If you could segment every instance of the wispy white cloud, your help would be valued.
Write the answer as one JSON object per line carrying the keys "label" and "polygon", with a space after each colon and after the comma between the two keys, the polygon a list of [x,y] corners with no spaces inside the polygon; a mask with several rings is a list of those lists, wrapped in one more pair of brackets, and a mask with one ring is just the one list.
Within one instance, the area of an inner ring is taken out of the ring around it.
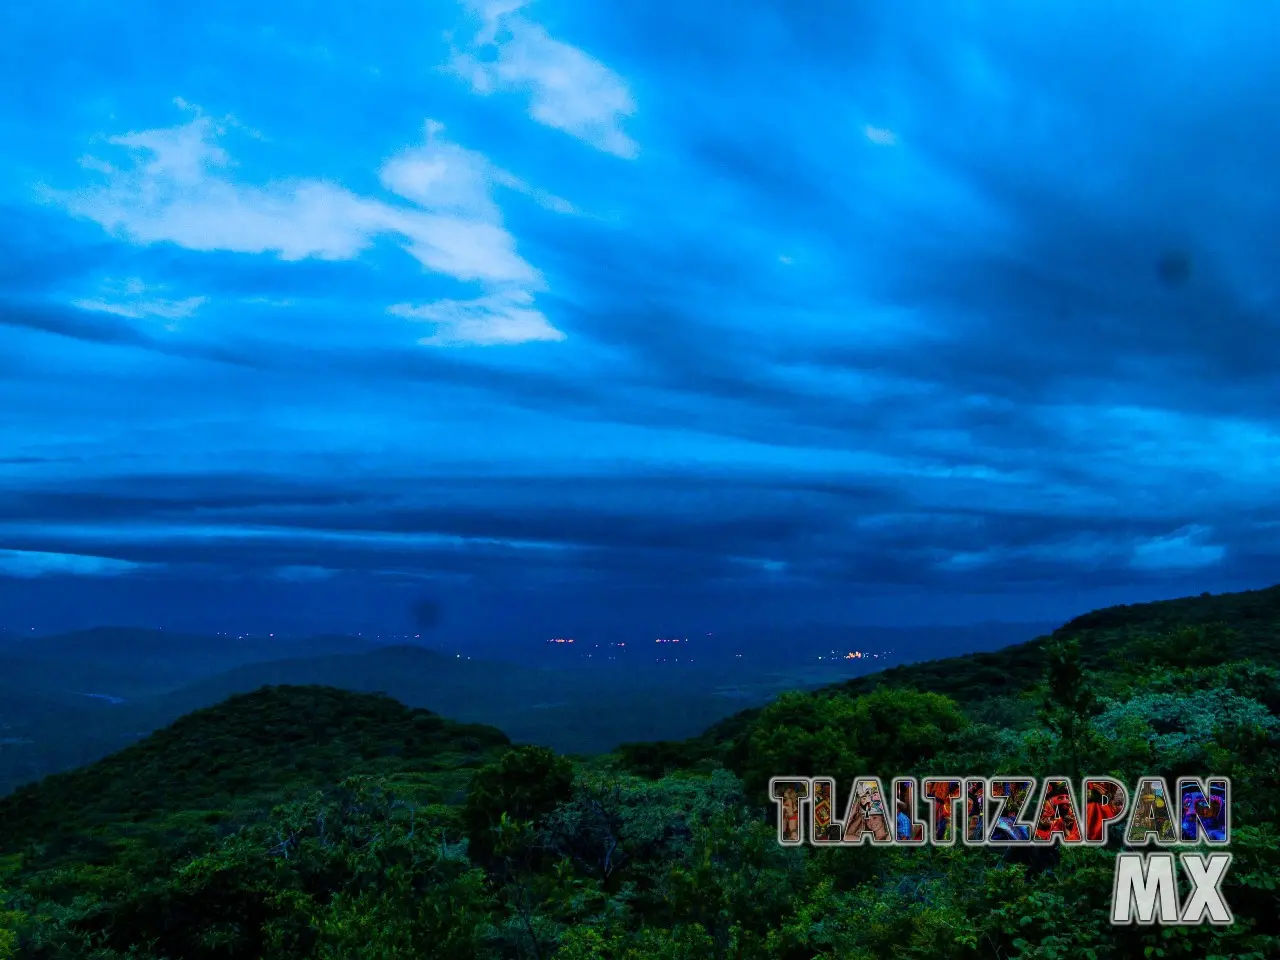
{"label": "wispy white cloud", "polygon": [[157,319],[169,321],[165,326],[169,329],[175,329],[178,320],[190,317],[207,301],[207,297],[200,296],[172,299],[155,296],[157,291],[136,278],[124,282],[108,281],[104,283],[99,297],[72,300],[72,305],[82,309],[111,314],[132,319]]}
{"label": "wispy white cloud", "polygon": [[1223,546],[1205,541],[1210,532],[1207,527],[1193,526],[1164,537],[1155,538],[1140,544],[1133,551],[1131,566],[1138,569],[1159,570],[1195,569],[1217,565],[1224,559],[1226,552]]}
{"label": "wispy white cloud", "polygon": [[897,145],[898,141],[897,135],[891,130],[885,128],[881,128],[870,125],[866,125],[863,131],[865,137],[874,144],[881,146],[892,146]]}
{"label": "wispy white cloud", "polygon": [[526,195],[545,208],[554,212],[568,215],[578,213],[577,209],[568,201],[540,188],[533,187],[513,175],[493,167],[493,182]]}
{"label": "wispy white cloud", "polygon": [[493,195],[493,187],[498,186],[524,194],[548,209],[565,214],[576,213],[575,208],[568,201],[528,184],[517,176],[492,164],[485,155],[449,142],[442,137],[443,125],[430,120],[425,126],[425,144],[404,151],[387,161],[380,172],[383,185],[393,192],[430,210],[496,223],[501,222],[501,213]]}
{"label": "wispy white cloud", "polygon": [[446,346],[467,344],[486,345],[516,344],[532,341],[557,341],[565,339],[565,335],[550,324],[544,315],[532,307],[533,297],[522,291],[510,291],[467,301],[446,300],[420,306],[399,303],[389,309],[392,314],[408,319],[436,324],[436,332],[420,341],[428,345]]}
{"label": "wispy white cloud", "polygon": [[[532,307],[533,294],[546,286],[539,272],[519,255],[515,237],[506,229],[494,194],[497,187],[518,190],[558,213],[572,211],[571,205],[492,165],[485,156],[445,140],[440,124],[428,123],[424,141],[389,158],[380,169],[380,183],[404,203],[358,195],[341,185],[315,179],[285,179],[263,184],[242,183],[232,176],[234,162],[219,142],[228,125],[198,112],[187,124],[112,137],[108,142],[129,152],[130,162],[121,167],[93,157],[81,164],[102,176],[102,182],[76,191],[47,191],[50,200],[122,237],[138,244],[170,242],[192,250],[274,254],[287,261],[309,259],[343,260],[356,258],[382,235],[399,237],[406,251],[432,272],[482,285],[483,291],[465,323],[454,324],[455,331],[473,331],[475,343],[513,342],[515,329],[543,330],[536,339],[548,339],[549,321]],[[143,300],[138,290],[131,298],[104,297],[79,301],[78,306],[135,317],[188,315],[202,304],[200,300]],[[485,334],[486,310],[492,304],[493,333]],[[437,310],[456,313],[455,301],[444,301]],[[429,312],[438,307],[430,304],[413,309]]]}
{"label": "wispy white cloud", "polygon": [[0,553],[0,575],[27,578],[58,575],[93,576],[118,576],[138,569],[139,565],[125,561],[97,556],[3,549]]}
{"label": "wispy white cloud", "polygon": [[[437,211],[470,225],[474,242],[414,252],[424,263],[441,272],[455,274],[460,259],[484,251],[492,256],[503,243],[497,232],[510,239],[509,254],[515,258],[514,239],[501,227],[501,214],[492,194],[494,184],[532,194],[538,193],[514,176],[493,166],[484,155],[439,139],[440,126],[428,124],[426,143],[395,156],[382,167],[381,181],[388,190],[423,207]],[[523,276],[512,268],[509,276],[491,278],[507,282],[491,284],[485,295],[470,301],[446,300],[422,305],[398,304],[388,309],[395,316],[437,324],[436,333],[419,341],[431,346],[492,345],[565,339],[533,305],[533,291],[541,287],[541,278],[533,272]],[[543,193],[539,200],[563,213],[573,209],[566,203]]]}
{"label": "wispy white cloud", "polygon": [[639,146],[621,127],[625,118],[635,113],[636,107],[624,78],[580,49],[551,37],[542,26],[521,15],[523,0],[471,1],[468,5],[483,23],[466,50],[454,51],[449,67],[477,93],[485,96],[497,91],[519,91],[529,95],[528,113],[535,121],[567,133],[603,151],[628,159],[638,156]]}
{"label": "wispy white cloud", "polygon": [[484,206],[452,194],[450,190],[488,191],[480,172],[473,166],[451,169],[449,160],[470,159],[464,150],[451,158],[448,147],[429,142],[417,153],[435,157],[445,188],[416,189],[397,168],[410,160],[394,159],[383,170],[383,183],[418,206],[393,205],[358,195],[337,184],[311,179],[283,180],[263,186],[240,183],[227,174],[232,161],[217,141],[225,129],[207,116],[199,116],[184,125],[113,137],[109,142],[133,152],[133,163],[122,170],[97,161],[91,167],[105,175],[106,184],[57,196],[68,209],[138,243],[172,242],[189,249],[278,254],[283,260],[355,258],[381,234],[400,234],[409,252],[429,268],[463,280],[532,281],[537,273],[515,253],[515,240],[502,226],[491,198]]}
{"label": "wispy white cloud", "polygon": [[1207,541],[1212,532],[1207,527],[1193,526],[1134,543],[1123,539],[1081,535],[1068,540],[1020,547],[997,547],[981,551],[956,553],[941,559],[938,566],[946,570],[960,571],[980,569],[1000,564],[1027,563],[1060,564],[1067,563],[1094,570],[1106,559],[1128,564],[1131,569],[1150,571],[1192,569],[1214,566],[1224,559],[1226,552],[1223,546]]}
{"label": "wispy white cloud", "polygon": [[489,178],[490,164],[485,156],[442,139],[443,126],[434,121],[426,124],[426,143],[406,150],[389,159],[382,167],[380,180],[387,189],[441,215],[451,215],[493,223],[501,222],[501,213],[493,197]]}
{"label": "wispy white cloud", "polygon": [[103,183],[76,191],[50,191],[50,197],[76,215],[96,222],[111,232],[143,245],[167,241],[192,250],[277,254],[283,259],[348,259],[359,254],[379,233],[389,230],[389,211],[382,203],[355,195],[339,186],[318,180],[288,180],[260,186],[238,183],[230,176],[231,158],[218,141],[227,127],[201,114],[183,125],[113,136],[106,142],[129,151],[130,162],[123,168],[93,157],[81,161],[83,166],[102,175]]}

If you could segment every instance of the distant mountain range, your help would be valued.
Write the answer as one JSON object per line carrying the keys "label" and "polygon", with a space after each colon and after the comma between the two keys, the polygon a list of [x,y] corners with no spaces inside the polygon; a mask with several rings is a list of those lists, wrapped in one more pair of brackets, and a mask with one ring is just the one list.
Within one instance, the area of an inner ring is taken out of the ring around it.
{"label": "distant mountain range", "polygon": [[[329,635],[299,639],[269,639],[223,635],[214,636],[124,627],[103,627],[57,635],[31,638],[19,636],[0,649],[4,665],[39,671],[29,676],[55,678],[58,688],[72,687],[93,680],[97,687],[112,683],[123,684],[130,692],[151,691],[179,685],[210,674],[252,662],[270,659],[359,652],[372,649],[376,644],[359,637]],[[61,664],[61,672],[50,670],[52,664]]]}
{"label": "distant mountain range", "polygon": [[[266,686],[320,684],[359,693],[384,693],[411,707],[423,707],[460,721],[495,725],[515,741],[546,744],[566,753],[604,752],[624,742],[689,738],[742,708],[765,703],[782,690],[814,687],[885,666],[883,661],[868,660],[855,665],[818,662],[816,652],[833,643],[892,644],[910,660],[927,659],[947,635],[942,629],[887,631],[882,628],[809,628],[795,633],[791,649],[736,660],[735,648],[762,650],[763,636],[715,638],[695,666],[662,664],[638,649],[624,664],[543,656],[541,665],[470,658],[412,645],[383,645],[361,637],[325,636],[302,639],[238,638],[112,627],[39,638],[20,637],[0,647],[0,795],[46,774],[89,762],[123,747],[190,712]],[[949,653],[999,648],[1034,636],[1029,626],[955,629]]]}
{"label": "distant mountain range", "polygon": [[968,625],[913,627],[893,627],[816,622],[783,628],[767,624],[752,628],[739,628],[691,638],[694,649],[714,658],[741,653],[762,662],[791,663],[833,653],[893,651],[893,663],[908,663],[993,650],[1051,633],[1062,624],[1055,622],[990,622]]}

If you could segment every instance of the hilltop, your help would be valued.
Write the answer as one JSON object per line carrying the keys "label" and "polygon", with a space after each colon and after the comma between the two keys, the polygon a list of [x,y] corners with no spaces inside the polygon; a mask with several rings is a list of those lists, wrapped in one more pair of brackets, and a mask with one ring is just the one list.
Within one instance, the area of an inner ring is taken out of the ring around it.
{"label": "hilltop", "polygon": [[[102,758],[186,713],[272,682],[266,680],[208,697],[179,698],[180,703],[162,704],[164,696],[209,676],[285,655],[366,651],[377,648],[361,638],[331,636],[285,640],[192,634],[127,627],[105,627],[50,636],[12,638],[0,647],[0,797],[24,783]],[[284,678],[284,682],[309,682],[304,678]]]}
{"label": "hilltop", "polygon": [[[384,693],[411,707],[423,707],[461,721],[497,726],[516,740],[550,746],[564,753],[603,753],[628,740],[690,737],[745,704],[762,703],[780,690],[805,684],[807,678],[742,669],[726,675],[692,670],[543,668],[463,657],[413,645],[384,645],[353,651],[262,660],[263,655],[278,648],[231,643],[231,649],[218,654],[234,665],[205,674],[191,656],[191,650],[218,649],[219,638],[199,638],[176,657],[164,644],[169,635],[94,631],[53,640],[63,656],[34,659],[0,654],[0,673],[21,695],[0,700],[0,796],[23,783],[101,758],[190,712],[266,686],[330,686],[358,693]],[[237,662],[250,654],[260,658],[252,662]]]}
{"label": "hilltop", "polygon": [[[1032,690],[1043,680],[1053,644],[1069,639],[1077,642],[1083,668],[1094,671],[1113,671],[1145,663],[1186,665],[1248,660],[1258,664],[1280,665],[1280,586],[1251,591],[1192,597],[1106,608],[1078,616],[1047,635],[1000,649],[901,665],[814,690],[818,694],[862,695],[883,688],[905,688],[942,694],[981,713],[989,712],[997,699],[1004,708]],[[721,752],[718,748],[742,736],[761,709],[752,707],[727,718],[685,744],[664,746],[676,756],[701,757]],[[639,752],[652,753],[653,745],[644,745]]]}
{"label": "hilltop", "polygon": [[[208,825],[262,815],[277,804],[335,784],[350,776],[373,775],[434,790],[438,799],[455,796],[463,784],[458,778],[511,741],[491,727],[455,723],[425,709],[411,709],[388,697],[320,687],[267,687],[189,714],[138,743],[82,769],[53,775],[0,799],[0,853],[16,853],[34,841],[45,851],[35,859],[82,846],[87,838],[124,837],[147,825],[160,830],[167,818],[187,814],[182,823]],[[432,776],[444,770],[444,779]]]}

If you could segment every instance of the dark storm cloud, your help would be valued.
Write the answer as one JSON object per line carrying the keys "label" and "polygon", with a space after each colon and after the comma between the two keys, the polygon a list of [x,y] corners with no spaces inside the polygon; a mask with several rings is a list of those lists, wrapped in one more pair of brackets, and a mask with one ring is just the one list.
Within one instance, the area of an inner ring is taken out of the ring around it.
{"label": "dark storm cloud", "polygon": [[[1255,413],[1275,408],[1277,300],[1241,286],[1230,253],[1249,258],[1257,278],[1274,277],[1280,248],[1256,227],[1280,214],[1274,190],[1255,186],[1273,179],[1267,160],[1279,147],[1274,130],[1256,121],[1280,81],[1274,69],[1231,71],[1216,88],[1192,57],[1180,64],[1165,35],[1134,15],[1102,34],[1081,30],[1066,33],[1045,60],[1043,45],[1013,42],[1044,31],[1061,15],[997,17],[979,29],[949,8],[915,28],[897,29],[871,60],[906,59],[937,116],[901,131],[907,148],[1000,211],[1013,227],[1004,238],[984,238],[949,222],[947,232],[932,237],[936,208],[912,230],[880,230],[875,241],[891,251],[876,271],[875,297],[938,317],[947,334],[933,343],[859,344],[856,323],[821,348],[792,346],[791,358],[882,371],[944,385],[949,391],[991,394],[1015,402],[1051,399],[1153,402],[1179,409]],[[850,120],[792,110],[780,116],[764,111],[750,125],[699,140],[696,152],[714,182],[728,180],[780,229],[820,235],[856,258],[865,256],[869,223],[857,213],[857,187],[835,174],[841,155],[857,145]],[[998,128],[1009,116],[962,116],[976,85],[960,74],[955,51],[968,44],[969,63],[985,60],[1005,101],[1045,126],[1045,117],[1092,124],[1092,129],[1054,129],[1068,144],[1037,142],[1034,126],[1020,143]],[[1048,180],[1045,150],[1081,151],[1074,141],[1087,143],[1080,172],[1087,182],[1102,168],[1115,181],[1112,196],[1085,195],[1070,182],[1071,169]],[[1139,65],[1122,78],[1123,47],[1145,31],[1138,48],[1169,67],[1156,85],[1138,79]],[[1182,249],[1192,269],[1179,285],[1159,284],[1160,264]],[[794,119],[816,122],[832,150],[816,152]],[[1237,174],[1237,202],[1224,202],[1225,170]],[[1222,231],[1233,231],[1244,247],[1222,248]],[[955,36],[936,28],[949,22],[958,26]],[[1261,35],[1276,32],[1269,19]]]}
{"label": "dark storm cloud", "polygon": [[48,290],[70,279],[78,278],[88,271],[111,267],[129,259],[129,254],[100,236],[88,237],[57,212],[10,204],[0,204],[0,291],[10,297],[20,292],[31,293]]}
{"label": "dark storm cloud", "polygon": [[44,332],[92,343],[120,346],[130,346],[154,349],[158,346],[155,340],[139,331],[131,324],[117,319],[82,311],[40,309],[10,302],[0,304],[0,324]]}
{"label": "dark storm cloud", "polygon": [[933,350],[916,352],[843,349],[843,361],[868,367],[890,362],[905,373],[951,384],[955,388],[1030,401],[1050,398],[1156,402],[1182,409],[1220,412],[1225,402],[1243,414],[1274,409],[1280,360],[1280,323],[1273,304],[1249,303],[1256,291],[1234,289],[1210,254],[1196,260],[1197,274],[1172,291],[1158,282],[1158,268],[1171,240],[1149,226],[1116,224],[1105,211],[1085,212],[1043,195],[1022,197],[1016,205],[1021,225],[1018,251],[994,255],[964,248],[936,252],[887,285],[884,293],[918,308],[946,313],[951,319],[951,336]]}
{"label": "dark storm cloud", "polygon": [[248,367],[261,366],[259,359],[238,350],[217,345],[186,342],[169,342],[140,330],[134,322],[91,311],[71,308],[45,308],[0,300],[0,325],[106,346],[135,348],[176,357],[210,361]]}
{"label": "dark storm cloud", "polygon": [[[1103,513],[1057,517],[1008,509],[947,510],[912,501],[890,486],[791,483],[779,476],[758,477],[755,484],[697,476],[632,478],[567,477],[515,480],[473,476],[415,483],[412,503],[398,484],[383,482],[380,489],[272,489],[251,478],[220,477],[155,497],[83,490],[6,496],[0,530],[9,549],[55,554],[89,554],[154,567],[256,572],[265,576],[284,568],[320,567],[382,575],[450,575],[481,583],[578,582],[642,587],[689,582],[759,581],[835,587],[854,584],[957,586],[980,591],[998,585],[1048,583],[1068,569],[1083,583],[1142,582],[1158,575],[1133,564],[1132,545],[1157,541],[1171,530],[1195,525],[1202,517],[1162,514],[1144,518]],[[118,488],[155,488],[160,478],[122,478]],[[44,518],[39,526],[21,522],[34,514]],[[1254,525],[1273,514],[1254,516]]]}
{"label": "dark storm cloud", "polygon": [[[1254,584],[1280,570],[1274,543],[1280,355],[1280,183],[1274,169],[1280,134],[1261,119],[1280,90],[1275,17],[1230,11],[998,3],[982,13],[958,4],[651,4],[622,11],[547,2],[521,12],[609,68],[571,104],[600,112],[587,131],[530,87],[478,99],[448,70],[423,79],[421,38],[459,29],[452,16],[387,32],[351,13],[321,12],[305,31],[329,56],[274,50],[202,12],[182,21],[206,46],[175,34],[135,87],[112,86],[121,118],[94,118],[110,134],[136,130],[162,151],[134,158],[74,133],[85,119],[48,112],[57,140],[93,155],[94,187],[67,156],[24,154],[23,164],[67,188],[40,207],[6,193],[0,213],[0,405],[0,572],[81,570],[127,583],[286,583],[289,598],[330,594],[406,617],[436,579],[473,598],[522,592],[527,608],[595,604],[621,620],[707,604],[781,616],[899,590],[944,608],[948,598],[1022,595],[1066,605],[1122,586],[1141,591]],[[447,193],[430,221],[388,185],[386,160],[418,149],[428,101],[445,150],[414,168],[413,190]],[[439,347],[416,342],[478,318],[520,343]],[[206,106],[162,113],[183,80]],[[235,112],[215,138],[199,122]]]}

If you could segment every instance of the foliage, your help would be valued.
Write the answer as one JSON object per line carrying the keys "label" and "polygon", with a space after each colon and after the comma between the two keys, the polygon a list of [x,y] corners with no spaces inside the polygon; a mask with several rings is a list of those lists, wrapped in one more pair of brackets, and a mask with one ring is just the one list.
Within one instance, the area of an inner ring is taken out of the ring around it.
{"label": "foliage", "polygon": [[[20,927],[24,925],[25,917],[20,911],[7,910],[0,906],[0,960],[14,960],[17,956],[18,943]],[[7,898],[4,882],[8,874],[14,871],[18,863],[17,858],[10,857],[0,862],[0,905],[4,904]]]}
{"label": "foliage", "polygon": [[555,809],[557,805],[570,797],[573,780],[573,766],[568,760],[543,747],[524,746],[507,751],[495,762],[482,767],[472,779],[462,813],[472,856],[479,862],[488,863],[497,851],[499,835],[504,824],[533,824]]}
{"label": "foliage", "polygon": [[951,700],[937,694],[888,687],[855,698],[844,694],[785,693],[762,711],[748,733],[729,751],[728,764],[743,776],[749,789],[758,796],[764,795],[769,777],[792,775],[828,775],[844,783],[860,775],[875,774],[886,778],[902,774],[932,756],[948,737],[963,728],[968,721]]}
{"label": "foliage", "polygon": [[[1009,650],[902,668],[819,692],[787,694],[685,743],[632,744],[612,756],[571,760],[539,747],[514,747],[496,730],[456,724],[389,699],[321,688],[270,688],[194,713],[126,751],[0,799],[0,960],[170,960],[427,957],[449,960],[806,960],[830,958],[1260,958],[1280,955],[1280,653],[1280,591],[1106,610],[1077,620],[1057,636]],[[1107,921],[1115,847],[1075,847],[1029,851],[965,846],[797,848],[779,846],[765,787],[771,776],[829,774],[844,791],[855,776],[959,772],[1142,774],[1220,774],[1233,779],[1233,865],[1223,889],[1238,921],[1231,927],[1114,927]]]}
{"label": "foliage", "polygon": [[1097,699],[1085,675],[1078,640],[1073,639],[1063,642],[1055,642],[1046,651],[1047,668],[1043,698],[1039,717],[1045,728],[1055,739],[1056,753],[1063,759],[1059,769],[1075,779],[1082,773],[1082,759],[1100,746],[1092,720],[1097,707]]}

